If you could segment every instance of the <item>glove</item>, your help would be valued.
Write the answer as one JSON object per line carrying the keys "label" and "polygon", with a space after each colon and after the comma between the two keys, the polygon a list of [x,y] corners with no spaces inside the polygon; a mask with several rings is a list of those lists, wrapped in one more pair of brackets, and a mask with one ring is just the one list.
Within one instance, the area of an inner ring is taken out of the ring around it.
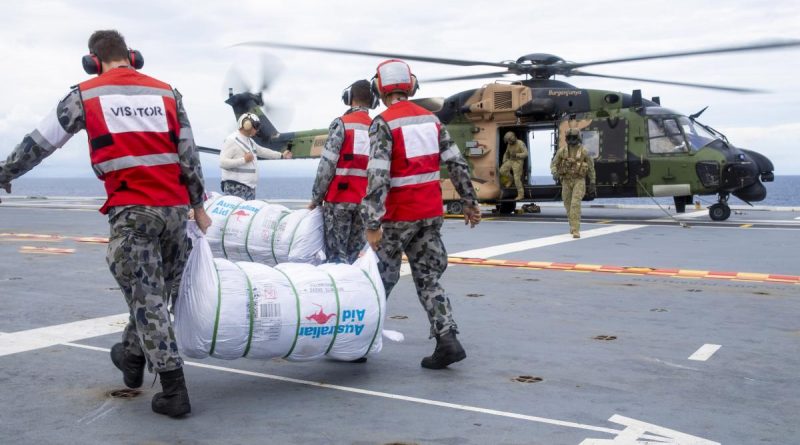
{"label": "glove", "polygon": [[593,198],[597,196],[596,184],[593,182],[589,184],[588,193],[589,196]]}

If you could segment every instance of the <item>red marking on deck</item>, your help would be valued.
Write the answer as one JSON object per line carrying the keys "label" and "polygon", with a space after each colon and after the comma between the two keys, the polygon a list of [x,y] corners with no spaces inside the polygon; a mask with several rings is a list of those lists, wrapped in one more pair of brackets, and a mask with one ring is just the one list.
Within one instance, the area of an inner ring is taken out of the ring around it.
{"label": "red marking on deck", "polygon": [[622,266],[551,262],[505,260],[455,257],[448,257],[448,263],[476,266],[486,266],[550,270],[594,272],[598,273],[651,275],[667,277],[688,277],[706,279],[751,281],[752,282],[765,282],[789,284],[800,284],[800,276],[791,275],[742,272],[718,271],[711,271],[671,268],[660,269],[638,266]]}

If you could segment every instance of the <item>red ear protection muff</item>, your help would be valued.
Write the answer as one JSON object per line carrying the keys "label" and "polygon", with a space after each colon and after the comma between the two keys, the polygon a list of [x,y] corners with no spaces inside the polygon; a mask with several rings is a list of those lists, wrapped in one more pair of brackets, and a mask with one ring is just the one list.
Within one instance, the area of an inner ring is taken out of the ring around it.
{"label": "red ear protection muff", "polygon": [[101,64],[98,58],[92,53],[82,56],[82,64],[84,71],[88,74],[92,75],[99,74],[101,70]]}
{"label": "red ear protection muff", "polygon": [[[91,75],[99,74],[101,72],[102,66],[98,57],[95,54],[91,53],[82,57],[82,65],[85,72]],[[143,67],[144,61],[142,54],[137,50],[128,50],[128,59],[131,66],[138,70]]]}
{"label": "red ear protection muff", "polygon": [[143,67],[144,61],[142,54],[137,50],[129,49],[129,61],[132,67],[138,70]]}

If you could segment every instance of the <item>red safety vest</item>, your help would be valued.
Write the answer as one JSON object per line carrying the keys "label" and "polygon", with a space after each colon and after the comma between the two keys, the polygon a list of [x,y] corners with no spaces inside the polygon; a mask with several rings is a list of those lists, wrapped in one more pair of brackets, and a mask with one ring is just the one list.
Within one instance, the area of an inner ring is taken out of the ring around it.
{"label": "red safety vest", "polygon": [[435,115],[408,100],[396,102],[380,115],[390,127],[393,141],[390,168],[390,189],[386,201],[386,211],[383,221],[413,221],[443,215],[442,194],[440,184],[440,161],[439,132],[442,125]]}
{"label": "red safety vest", "polygon": [[336,167],[336,172],[330,184],[324,201],[335,203],[360,203],[365,195],[367,186],[367,177],[366,170],[369,159],[370,142],[368,132],[372,120],[366,111],[357,111],[341,116],[345,129],[345,133]]}
{"label": "red safety vest", "polygon": [[110,207],[131,205],[164,206],[186,205],[190,203],[187,188],[181,182],[181,175],[177,145],[180,128],[177,116],[176,98],[171,87],[167,84],[127,68],[115,68],[97,77],[79,84],[90,148],[90,159],[96,175],[104,182],[108,198],[99,212],[106,214]]}

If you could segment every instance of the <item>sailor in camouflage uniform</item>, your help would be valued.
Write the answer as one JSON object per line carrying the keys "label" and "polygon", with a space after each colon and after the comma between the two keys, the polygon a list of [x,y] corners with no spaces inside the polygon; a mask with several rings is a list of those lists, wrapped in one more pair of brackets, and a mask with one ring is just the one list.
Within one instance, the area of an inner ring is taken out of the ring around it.
{"label": "sailor in camouflage uniform", "polygon": [[434,114],[406,99],[416,91],[416,78],[404,62],[392,59],[380,64],[373,82],[373,90],[380,95],[388,109],[373,120],[370,130],[371,155],[367,171],[368,177],[367,194],[363,200],[368,243],[377,251],[382,279],[387,296],[399,279],[402,254],[407,255],[419,299],[427,314],[430,324],[430,336],[436,338],[435,353],[422,359],[421,366],[431,369],[441,369],[466,357],[466,353],[457,338],[458,328],[453,318],[450,301],[438,281],[447,266],[447,254],[441,238],[440,230],[443,222],[442,197],[439,179],[440,162],[444,162],[447,167],[451,180],[464,201],[465,222],[473,227],[480,222],[480,212],[466,162],[445,128]]}
{"label": "sailor in camouflage uniform", "polygon": [[[517,193],[515,200],[520,200],[524,199],[524,187],[522,179],[526,166],[525,161],[528,156],[528,151],[525,143],[518,139],[513,132],[509,131],[504,135],[504,141],[507,145],[499,172],[501,176],[508,176],[511,172]],[[502,184],[507,188],[510,184]]]}
{"label": "sailor in camouflage uniform", "polygon": [[141,53],[129,51],[122,36],[117,31],[97,31],[88,39],[90,55],[83,57],[86,73],[99,75],[81,83],[67,95],[33,132],[29,133],[0,166],[0,186],[10,192],[10,181],[28,172],[84,128],[89,136],[91,165],[99,179],[104,181],[108,198],[100,211],[109,217],[110,233],[107,260],[110,270],[120,286],[130,310],[130,317],[120,342],[113,346],[111,353],[112,362],[122,371],[125,385],[134,388],[142,385],[145,363],[160,376],[163,390],[153,397],[152,411],[175,417],[191,412],[182,369],[183,360],[179,354],[168,310],[170,296],[180,279],[189,248],[185,225],[190,204],[198,225],[204,232],[211,222],[203,207],[204,185],[201,167],[188,119],[179,93],[167,84],[135,71],[142,66]]}
{"label": "sailor in camouflage uniform", "polygon": [[328,262],[352,264],[357,258],[359,253],[365,244],[363,219],[361,215],[361,202],[366,192],[367,181],[366,172],[370,148],[368,131],[371,120],[368,109],[377,107],[377,97],[372,94],[369,81],[359,79],[343,91],[342,101],[351,108],[342,116],[334,119],[329,128],[329,133],[321,155],[316,177],[312,190],[312,199],[308,209],[314,209],[322,204],[326,254]]}
{"label": "sailor in camouflage uniform", "polygon": [[567,132],[566,137],[567,147],[561,147],[556,153],[551,163],[551,173],[560,180],[562,187],[562,197],[570,225],[570,232],[574,238],[580,238],[581,201],[587,191],[585,183],[588,174],[589,184],[588,194],[596,197],[596,178],[593,160],[586,149],[582,146],[580,133],[578,129],[571,128]]}

